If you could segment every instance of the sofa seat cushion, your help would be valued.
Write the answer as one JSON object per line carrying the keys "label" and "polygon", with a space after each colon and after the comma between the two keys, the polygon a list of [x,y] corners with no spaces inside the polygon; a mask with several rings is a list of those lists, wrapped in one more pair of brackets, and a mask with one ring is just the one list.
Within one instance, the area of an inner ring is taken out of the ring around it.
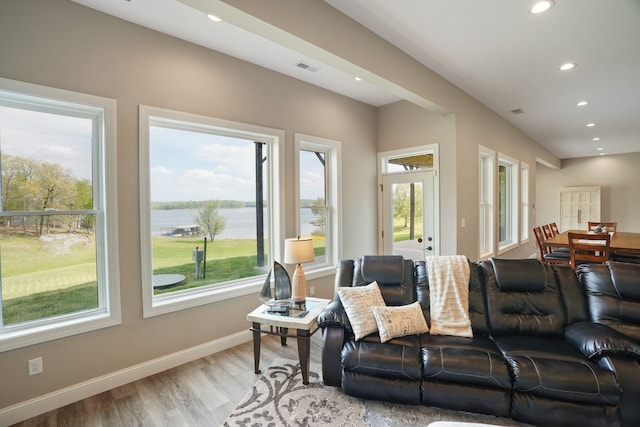
{"label": "sofa seat cushion", "polygon": [[342,350],[342,366],[344,372],[357,373],[370,376],[376,376],[389,378],[406,379],[420,381],[422,372],[420,358],[420,339],[416,334],[399,338],[394,338],[384,343],[380,343],[380,340],[371,336],[359,341],[350,340],[345,343]]}
{"label": "sofa seat cushion", "polygon": [[423,339],[422,349],[423,379],[431,382],[469,384],[507,390],[511,390],[511,378],[508,366],[502,354],[495,344],[491,339],[483,337],[470,338],[449,336],[428,336]]}
{"label": "sofa seat cushion", "polygon": [[620,401],[620,389],[613,373],[590,361],[578,351],[559,339],[529,336],[502,336],[495,339],[496,343],[505,356],[513,374],[513,388],[515,392],[529,394],[552,399],[577,403],[597,405],[617,405]]}

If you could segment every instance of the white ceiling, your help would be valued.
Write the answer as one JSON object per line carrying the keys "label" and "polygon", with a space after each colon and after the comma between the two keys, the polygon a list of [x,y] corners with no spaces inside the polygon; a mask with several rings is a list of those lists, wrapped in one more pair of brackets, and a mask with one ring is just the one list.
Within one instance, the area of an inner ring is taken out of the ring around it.
{"label": "white ceiling", "polygon": [[[541,15],[529,14],[532,0],[324,0],[387,40],[474,97],[562,159],[634,152],[640,152],[640,0],[557,0],[553,8]],[[311,83],[376,106],[400,99],[385,90],[363,81],[355,84],[351,73],[330,66],[318,56],[307,56],[224,22],[214,23],[205,18],[203,13],[176,0],[72,0],[80,4]],[[574,70],[562,73],[557,68],[566,61],[578,63]],[[320,70],[314,73],[294,66],[299,60]],[[575,106],[580,100],[589,100],[589,105],[582,107]],[[523,114],[512,114],[515,109],[523,109]],[[597,124],[589,129],[586,124],[591,122]]]}

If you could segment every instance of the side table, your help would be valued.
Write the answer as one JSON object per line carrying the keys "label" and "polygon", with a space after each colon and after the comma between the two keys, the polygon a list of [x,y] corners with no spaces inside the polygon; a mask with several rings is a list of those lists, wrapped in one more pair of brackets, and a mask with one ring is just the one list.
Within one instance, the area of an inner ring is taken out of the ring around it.
{"label": "side table", "polygon": [[[253,323],[251,329],[253,336],[255,374],[262,373],[259,369],[261,334],[266,334],[280,336],[282,346],[286,345],[286,337],[297,338],[298,353],[304,385],[308,384],[308,377],[310,361],[310,338],[318,330],[317,318],[321,311],[329,304],[331,300],[312,297],[307,297],[305,310],[291,309],[285,314],[275,314],[266,312],[268,308],[265,304],[260,306],[247,315],[247,320]],[[296,334],[291,336],[288,332],[289,328],[296,329]],[[262,329],[261,325],[268,325],[270,329]]]}

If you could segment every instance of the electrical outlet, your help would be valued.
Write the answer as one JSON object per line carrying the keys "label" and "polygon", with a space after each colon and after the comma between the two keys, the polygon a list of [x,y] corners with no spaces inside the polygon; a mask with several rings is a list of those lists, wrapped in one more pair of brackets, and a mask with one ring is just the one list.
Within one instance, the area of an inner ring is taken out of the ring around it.
{"label": "electrical outlet", "polygon": [[315,286],[311,286],[309,289],[309,292],[310,296],[315,296]]}
{"label": "electrical outlet", "polygon": [[28,360],[28,364],[29,376],[40,374],[43,372],[43,362],[42,357],[38,357],[36,358]]}

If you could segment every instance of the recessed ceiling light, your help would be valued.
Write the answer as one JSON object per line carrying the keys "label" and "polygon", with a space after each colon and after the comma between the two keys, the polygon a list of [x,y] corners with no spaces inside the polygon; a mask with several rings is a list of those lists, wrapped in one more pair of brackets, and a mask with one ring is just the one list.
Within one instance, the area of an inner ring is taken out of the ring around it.
{"label": "recessed ceiling light", "polygon": [[606,155],[606,153],[602,152],[604,153],[601,153],[598,155],[602,156]]}
{"label": "recessed ceiling light", "polygon": [[568,62],[570,63],[565,63],[561,65],[559,69],[562,71],[567,71],[573,69],[577,64],[573,62]]}
{"label": "recessed ceiling light", "polygon": [[362,78],[356,76],[356,77],[353,78],[357,81],[362,81]]}
{"label": "recessed ceiling light", "polygon": [[583,101],[579,101],[576,105],[580,107],[588,105],[589,102],[585,100]]}
{"label": "recessed ceiling light", "polygon": [[216,22],[220,22],[223,20],[218,17],[212,14],[208,14],[207,17],[212,21]]}
{"label": "recessed ceiling light", "polygon": [[595,137],[591,140],[596,141],[598,141],[602,138],[598,137]]}
{"label": "recessed ceiling light", "polygon": [[603,147],[599,147],[598,146],[597,151],[602,151],[605,149]]}
{"label": "recessed ceiling light", "polygon": [[590,127],[594,127],[595,125],[595,123],[589,123],[585,126]]}
{"label": "recessed ceiling light", "polygon": [[533,14],[537,14],[542,13],[548,10],[554,5],[554,1],[552,0],[544,0],[542,1],[536,1],[531,8],[530,11]]}

